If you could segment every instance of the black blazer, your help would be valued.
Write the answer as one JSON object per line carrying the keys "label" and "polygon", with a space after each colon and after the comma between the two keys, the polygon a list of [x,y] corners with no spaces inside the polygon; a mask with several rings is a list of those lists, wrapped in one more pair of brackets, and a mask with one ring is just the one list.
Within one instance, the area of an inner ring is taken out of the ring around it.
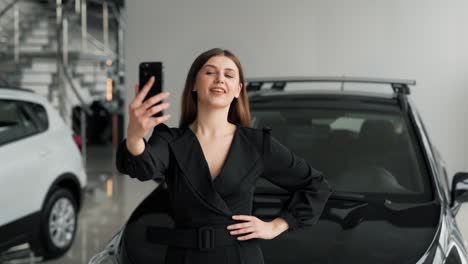
{"label": "black blazer", "polygon": [[[237,214],[251,215],[256,179],[262,177],[290,192],[291,196],[279,215],[287,221],[290,230],[317,222],[331,191],[321,172],[314,169],[302,158],[296,155],[271,136],[269,128],[261,129],[243,127],[238,124],[224,164],[219,175],[212,180],[208,165],[197,137],[188,126],[180,128],[170,128],[162,123],[155,127],[149,140],[145,142],[145,151],[136,157],[127,151],[125,139],[120,143],[116,155],[116,166],[120,172],[142,181],[154,179],[158,182],[166,181],[168,188],[170,206],[176,227],[181,228],[197,228],[205,226],[226,226],[236,222],[230,217]],[[222,247],[208,251],[177,247],[169,247],[166,257],[166,263],[237,263],[252,264],[263,263],[263,257],[257,240],[238,241],[235,247]]]}

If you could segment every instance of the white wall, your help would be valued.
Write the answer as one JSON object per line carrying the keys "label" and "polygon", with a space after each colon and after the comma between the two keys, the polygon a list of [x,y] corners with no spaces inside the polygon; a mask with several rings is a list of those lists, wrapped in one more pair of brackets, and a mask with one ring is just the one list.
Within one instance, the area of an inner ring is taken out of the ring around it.
{"label": "white wall", "polygon": [[327,75],[376,76],[411,79],[415,79],[418,83],[412,90],[412,97],[419,109],[433,141],[447,161],[449,176],[458,171],[468,171],[467,155],[468,143],[467,131],[468,127],[468,107],[464,100],[468,99],[468,17],[465,13],[468,9],[468,1],[457,0],[443,1],[426,0],[412,1],[384,1],[362,0],[357,1],[333,0],[316,3],[318,36],[318,59],[319,65],[317,74]]}
{"label": "white wall", "polygon": [[189,1],[174,0],[170,1],[139,0],[127,2],[128,28],[126,38],[126,51],[128,87],[128,98],[133,98],[133,85],[137,80],[138,63],[142,61],[159,60],[165,63],[165,89],[172,91],[169,126],[177,126],[180,112],[180,97],[187,72],[193,60],[202,52],[214,47],[228,48],[239,56],[248,77],[308,75],[340,75],[417,79],[417,85],[413,89],[412,97],[417,104],[433,140],[447,161],[449,175],[459,171],[468,171],[467,157],[468,139],[466,135],[468,108],[463,101],[468,98],[468,24],[468,1],[460,0],[439,1],[435,0],[394,0],[390,1],[360,0],[286,1],[281,0],[259,1],[244,0],[228,1],[207,0]]}
{"label": "white wall", "polygon": [[284,1],[275,0],[271,1],[212,1],[208,0],[192,1],[161,1],[145,0],[138,3],[127,1],[128,28],[126,39],[128,90],[133,99],[133,90],[132,86],[137,80],[138,63],[145,60],[160,60],[164,62],[165,72],[165,89],[172,91],[171,109],[169,113],[173,116],[168,124],[177,125],[180,106],[179,102],[187,72],[194,59],[201,53],[211,48],[218,47],[230,49],[240,58],[247,76],[310,75],[316,71],[316,63],[312,60],[317,57],[317,40],[314,32],[315,18],[309,14],[313,11],[310,7],[304,8],[292,6]]}

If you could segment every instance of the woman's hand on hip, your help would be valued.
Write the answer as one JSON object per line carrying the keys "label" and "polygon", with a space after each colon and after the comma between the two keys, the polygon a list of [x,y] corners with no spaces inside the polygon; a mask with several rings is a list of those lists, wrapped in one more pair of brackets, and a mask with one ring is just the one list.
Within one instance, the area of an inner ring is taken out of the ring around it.
{"label": "woman's hand on hip", "polygon": [[247,240],[255,238],[261,239],[265,239],[269,240],[274,238],[283,232],[288,229],[288,225],[284,219],[279,217],[270,222],[265,222],[254,216],[246,215],[234,215],[232,218],[235,220],[243,221],[245,222],[230,225],[226,228],[229,230],[231,235],[236,235],[238,240]]}

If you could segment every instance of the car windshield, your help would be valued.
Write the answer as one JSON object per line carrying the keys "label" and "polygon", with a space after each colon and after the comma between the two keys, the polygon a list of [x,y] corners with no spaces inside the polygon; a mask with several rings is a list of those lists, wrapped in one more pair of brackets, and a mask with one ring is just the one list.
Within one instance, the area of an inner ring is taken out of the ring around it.
{"label": "car windshield", "polygon": [[266,126],[271,127],[273,136],[296,154],[306,159],[312,167],[322,171],[336,192],[351,193],[357,193],[405,202],[418,201],[429,201],[432,197],[429,178],[417,140],[407,117],[398,111],[384,112],[352,109],[348,110],[325,109],[258,109],[252,108],[252,127],[260,128]]}

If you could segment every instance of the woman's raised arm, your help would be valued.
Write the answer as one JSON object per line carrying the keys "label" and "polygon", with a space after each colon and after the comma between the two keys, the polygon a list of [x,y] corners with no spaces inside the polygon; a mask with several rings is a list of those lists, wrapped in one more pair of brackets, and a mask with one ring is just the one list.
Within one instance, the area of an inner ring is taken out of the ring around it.
{"label": "woman's raised arm", "polygon": [[[164,130],[171,130],[162,123],[166,121],[170,118],[170,114],[155,118],[151,116],[169,107],[169,103],[156,104],[169,96],[169,93],[160,93],[144,101],[145,97],[155,80],[153,76],[140,92],[137,84],[135,84],[135,97],[129,105],[129,123],[127,129],[127,138],[121,142],[117,150],[116,157],[116,167],[120,172],[142,180],[146,180],[159,178],[163,176],[158,173],[164,171],[167,167],[167,139],[168,135],[164,136]],[[153,134],[147,143],[144,137],[152,127],[155,127]]]}

